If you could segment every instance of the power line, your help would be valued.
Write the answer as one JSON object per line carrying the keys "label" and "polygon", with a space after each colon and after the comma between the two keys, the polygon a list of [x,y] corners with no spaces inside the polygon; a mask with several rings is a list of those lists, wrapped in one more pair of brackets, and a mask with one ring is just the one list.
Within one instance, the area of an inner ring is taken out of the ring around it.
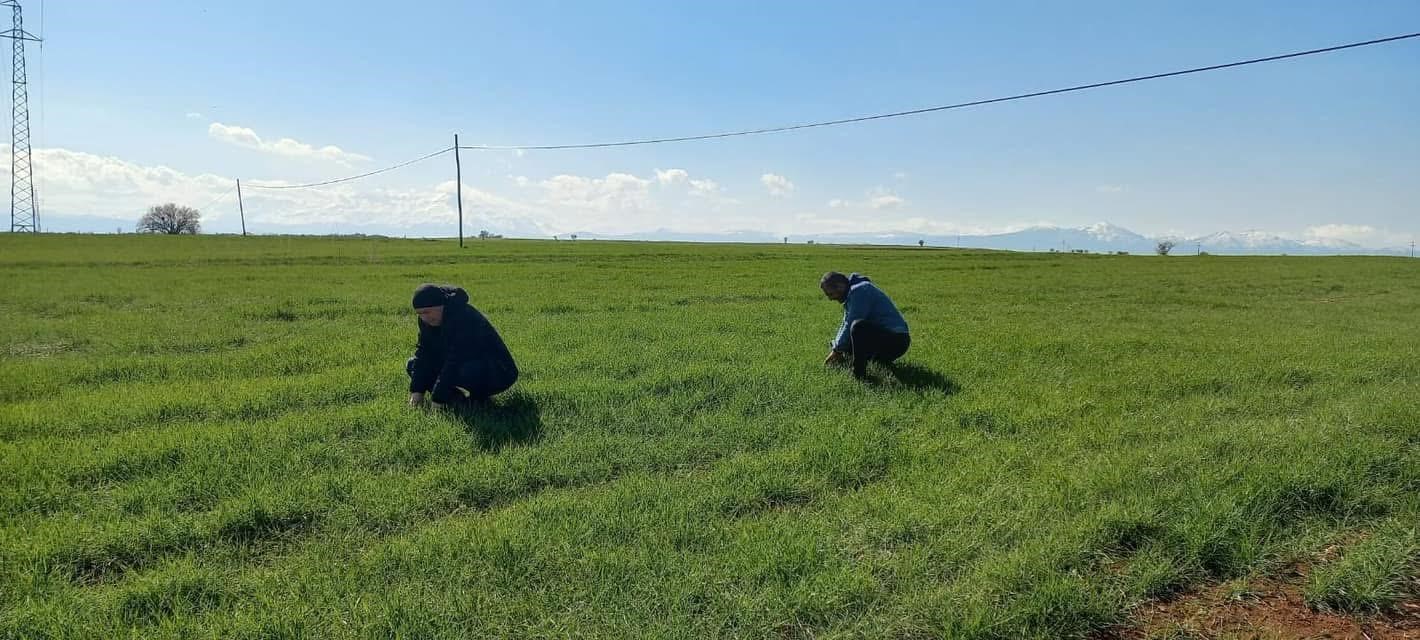
{"label": "power line", "polygon": [[1249,65],[1320,54],[1420,37],[1420,32],[1323,48],[1213,65],[1096,83],[947,105],[835,120],[776,127],[686,136],[597,143],[544,145],[470,145],[457,148],[470,150],[557,150],[617,147],[693,141],[777,133],[813,128],[833,126],[915,115],[1099,88]]}
{"label": "power line", "polygon": [[247,184],[248,188],[267,189],[293,189],[326,186],[361,179],[401,168],[435,157],[454,150],[451,146],[405,162],[361,174],[314,183],[291,185],[271,185]]}
{"label": "power line", "polygon": [[200,211],[208,208],[235,192],[235,188],[230,188],[225,191],[198,209]]}

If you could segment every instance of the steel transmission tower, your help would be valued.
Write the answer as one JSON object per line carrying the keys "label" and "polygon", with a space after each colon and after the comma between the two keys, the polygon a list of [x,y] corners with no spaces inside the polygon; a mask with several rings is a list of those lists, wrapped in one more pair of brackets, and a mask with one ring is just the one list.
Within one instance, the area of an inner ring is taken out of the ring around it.
{"label": "steel transmission tower", "polygon": [[25,41],[41,42],[39,38],[23,30],[22,10],[18,0],[2,0],[0,6],[12,7],[13,13],[13,29],[0,33],[0,35],[13,41],[13,83],[12,140],[11,232],[38,232],[40,228],[39,207],[34,186],[30,137],[27,83],[24,48]]}

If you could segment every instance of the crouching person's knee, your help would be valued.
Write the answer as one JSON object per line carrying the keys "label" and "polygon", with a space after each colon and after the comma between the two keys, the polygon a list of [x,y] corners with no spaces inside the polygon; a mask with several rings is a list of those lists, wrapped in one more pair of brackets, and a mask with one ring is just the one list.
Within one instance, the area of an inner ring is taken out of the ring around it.
{"label": "crouching person's knee", "polygon": [[507,377],[504,384],[498,393],[505,391],[514,386],[518,379],[519,374],[515,367],[511,371]]}
{"label": "crouching person's knee", "polygon": [[489,378],[487,388],[487,392],[489,396],[495,395],[504,392],[513,386],[518,379],[519,373],[515,365],[510,362],[506,362],[494,367]]}

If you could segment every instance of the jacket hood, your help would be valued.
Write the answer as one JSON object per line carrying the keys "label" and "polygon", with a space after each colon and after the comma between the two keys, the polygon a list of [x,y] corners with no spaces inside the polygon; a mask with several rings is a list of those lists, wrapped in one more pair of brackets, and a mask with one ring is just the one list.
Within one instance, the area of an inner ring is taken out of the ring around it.
{"label": "jacket hood", "polygon": [[[434,306],[440,306],[444,308],[445,317],[450,318],[460,315],[467,309],[471,308],[468,304],[469,297],[466,291],[461,288],[451,285],[445,285],[425,284],[418,288],[413,302],[415,309]],[[421,317],[417,320],[421,333],[436,329],[426,324]]]}
{"label": "jacket hood", "polygon": [[413,297],[412,304],[416,309],[426,307],[457,305],[467,303],[469,299],[467,293],[461,288],[452,285],[424,284],[417,288]]}
{"label": "jacket hood", "polygon": [[465,304],[469,302],[469,297],[465,290],[459,287],[448,285],[444,285],[440,287],[445,292],[446,300],[445,306],[453,305],[455,306]]}

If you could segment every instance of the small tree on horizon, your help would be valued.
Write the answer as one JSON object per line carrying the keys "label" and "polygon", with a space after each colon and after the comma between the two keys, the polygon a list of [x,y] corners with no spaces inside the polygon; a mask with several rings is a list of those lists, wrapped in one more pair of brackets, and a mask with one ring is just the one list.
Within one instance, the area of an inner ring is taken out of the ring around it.
{"label": "small tree on horizon", "polygon": [[200,212],[190,207],[178,205],[172,202],[151,207],[142,217],[137,226],[137,232],[161,233],[173,235],[184,234],[200,234]]}
{"label": "small tree on horizon", "polygon": [[1156,253],[1161,256],[1167,256],[1175,246],[1174,241],[1159,241],[1156,247]]}

